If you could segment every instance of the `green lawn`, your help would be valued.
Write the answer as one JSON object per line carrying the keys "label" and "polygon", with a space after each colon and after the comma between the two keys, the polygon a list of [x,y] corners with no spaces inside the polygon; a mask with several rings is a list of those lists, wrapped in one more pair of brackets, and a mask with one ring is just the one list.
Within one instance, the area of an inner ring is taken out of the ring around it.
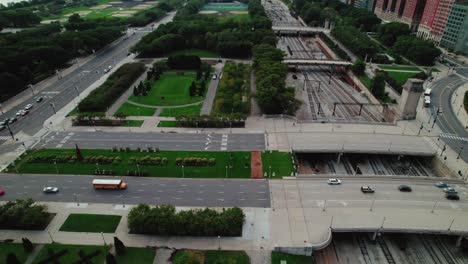
{"label": "green lawn", "polygon": [[25,251],[24,250],[22,244],[18,243],[8,243],[4,242],[6,243],[0,243],[0,264],[2,264],[6,263],[6,258],[9,253],[14,253],[17,257],[20,262],[23,263],[25,262],[29,253]]}
{"label": "green lawn", "polygon": [[32,264],[36,264],[48,258],[48,250],[51,249],[56,253],[62,250],[67,250],[67,253],[59,258],[59,263],[75,263],[80,259],[78,253],[81,249],[85,254],[90,254],[97,250],[102,254],[92,258],[92,263],[104,263],[106,255],[108,250],[106,246],[84,245],[76,245],[54,244],[46,244],[40,251],[35,258]]}
{"label": "green lawn", "polygon": [[[226,165],[228,165],[227,174],[227,178],[250,178],[251,173],[250,168],[250,164],[251,156],[250,152],[231,152],[209,151],[162,151],[155,153],[138,152],[134,151],[128,152],[113,152],[110,150],[97,150],[81,149],[81,152],[84,157],[89,156],[117,156],[121,158],[120,163],[115,165],[109,164],[99,164],[99,170],[112,170],[118,175],[126,175],[126,171],[137,170],[136,164],[129,163],[129,158],[149,156],[154,157],[166,157],[168,160],[168,165],[140,165],[140,170],[148,172],[150,176],[161,177],[174,177],[201,178],[222,178],[226,177]],[[35,163],[27,162],[28,158],[33,155],[47,156],[52,155],[75,155],[75,149],[41,149],[30,153],[20,160],[16,160],[18,171],[22,173],[56,174],[55,165],[48,163]],[[93,174],[97,165],[78,161],[74,163],[56,163],[60,174],[88,175]],[[184,171],[181,166],[176,166],[175,162],[178,157],[216,158],[216,165],[212,166],[185,166]],[[233,157],[233,162],[229,161],[231,153]],[[14,167],[10,167],[8,171],[15,171]]]}
{"label": "green lawn", "polygon": [[357,77],[364,83],[364,85],[368,88],[372,87],[371,86],[372,81],[371,80],[367,75],[368,74],[364,74]]}
{"label": "green lawn", "polygon": [[271,176],[273,178],[280,178],[286,176],[291,176],[291,173],[294,172],[291,153],[287,152],[271,151],[265,151],[262,155],[262,160],[263,170],[264,176],[266,172],[269,178],[270,171],[269,167],[271,166],[271,174],[275,173],[275,177]]}
{"label": "green lawn", "polygon": [[196,115],[196,116],[200,115],[202,104],[197,104],[199,105],[195,105],[177,108],[164,108],[159,115],[159,116],[164,117],[176,117],[182,115]]}
{"label": "green lawn", "polygon": [[248,7],[246,4],[240,3],[227,3],[223,4],[213,3],[210,3],[203,5],[201,9],[200,10],[220,11],[246,11]]}
{"label": "green lawn", "polygon": [[413,77],[418,73],[408,72],[393,72],[389,71],[387,72],[390,77],[396,80],[399,85],[403,85],[408,79]]}
{"label": "green lawn", "polygon": [[123,103],[117,111],[118,112],[122,112],[128,115],[129,116],[153,116],[157,109],[155,108],[149,108],[137,106],[133,105],[129,103]]}
{"label": "green lawn", "polygon": [[169,54],[168,56],[177,55],[193,55],[198,56],[202,58],[216,58],[220,56],[215,52],[207,50],[193,49],[184,49],[186,50],[181,50],[175,51]]}
{"label": "green lawn", "polygon": [[395,70],[412,71],[416,71],[418,72],[422,70],[418,67],[412,66],[393,66],[379,65],[378,67],[385,70]]}
{"label": "green lawn", "polygon": [[178,127],[178,121],[172,120],[174,121],[168,120],[163,120],[158,123],[157,127]]}
{"label": "green lawn", "polygon": [[144,120],[123,120],[121,124],[121,126],[126,127],[141,127],[144,122]]}
{"label": "green lawn", "polygon": [[274,264],[280,264],[282,260],[286,261],[287,264],[314,264],[316,263],[314,258],[313,257],[303,256],[292,255],[280,252],[272,251],[271,258],[271,263]]}
{"label": "green lawn", "polygon": [[122,217],[118,215],[110,215],[88,214],[70,214],[67,218],[63,225],[60,227],[60,231],[75,232],[108,233],[114,233]]}
{"label": "green lawn", "polygon": [[205,251],[205,257],[204,264],[249,264],[250,260],[248,256],[245,252],[246,251],[226,251],[222,250],[220,251],[216,250],[212,250],[210,251]]}
{"label": "green lawn", "polygon": [[152,264],[154,260],[156,254],[156,250],[155,249],[147,248],[139,248],[127,247],[126,249],[126,253],[123,255],[115,255],[118,264],[131,264],[135,263],[148,264]]}
{"label": "green lawn", "polygon": [[194,72],[184,72],[184,75],[179,75],[175,72],[166,72],[161,75],[159,80],[152,84],[152,88],[147,96],[137,96],[131,95],[129,98],[130,101],[147,105],[160,106],[170,106],[183,105],[197,102],[203,100],[203,97],[191,97],[189,94],[189,88],[193,80],[195,80],[196,76]]}

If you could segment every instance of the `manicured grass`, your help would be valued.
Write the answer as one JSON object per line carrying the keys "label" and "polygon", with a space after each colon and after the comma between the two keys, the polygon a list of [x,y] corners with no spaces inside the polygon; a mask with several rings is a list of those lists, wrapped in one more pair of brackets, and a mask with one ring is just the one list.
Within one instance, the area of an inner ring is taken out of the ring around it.
{"label": "manicured grass", "polygon": [[122,112],[128,115],[129,116],[153,116],[155,112],[158,109],[154,108],[149,108],[137,106],[133,105],[129,103],[123,103],[117,111],[118,112]]}
{"label": "manicured grass", "polygon": [[63,225],[60,227],[60,231],[75,232],[110,233],[114,233],[120,221],[121,216],[117,215],[110,215],[88,214],[70,214],[67,218]]}
{"label": "manicured grass", "polygon": [[390,77],[396,80],[399,85],[403,85],[408,79],[413,77],[418,73],[408,72],[393,72],[389,71],[387,72]]}
{"label": "manicured grass", "polygon": [[[291,176],[294,171],[292,160],[293,159],[291,153],[287,152],[271,151],[265,151],[262,155],[263,174],[268,176],[266,177],[270,177],[269,172],[270,174],[270,165],[271,167],[271,178],[279,178],[287,176]],[[276,176],[272,176],[274,172]]]}
{"label": "manicured grass", "polygon": [[422,70],[418,67],[412,66],[393,66],[379,65],[378,67],[385,70],[394,70],[411,71],[416,71],[418,72]]}
{"label": "manicured grass", "polygon": [[197,102],[203,100],[203,97],[191,97],[189,93],[189,88],[193,80],[195,80],[196,76],[194,72],[184,72],[184,75],[179,75],[175,72],[166,72],[161,75],[159,80],[152,84],[152,88],[147,96],[137,96],[131,95],[129,98],[130,101],[147,105],[160,106],[170,106],[183,105]]}
{"label": "manicured grass", "polygon": [[357,77],[364,83],[364,85],[368,88],[372,87],[371,86],[372,81],[371,80],[366,74],[364,74]]}
{"label": "manicured grass", "polygon": [[97,256],[92,258],[92,263],[104,263],[108,248],[104,246],[88,245],[77,245],[55,244],[47,244],[42,248],[33,261],[33,264],[36,264],[48,258],[48,250],[51,249],[56,253],[62,250],[67,250],[67,253],[59,258],[59,263],[74,263],[80,260],[78,253],[81,249],[85,254],[90,254],[97,250],[101,253]]}
{"label": "manicured grass", "polygon": [[250,260],[247,254],[243,251],[223,251],[213,250],[211,251],[205,251],[205,257],[204,264],[249,264]]}
{"label": "manicured grass", "polygon": [[157,127],[178,127],[178,121],[172,120],[163,120],[158,123]]}
{"label": "manicured grass", "polygon": [[[226,166],[228,166],[227,174],[228,178],[250,178],[251,173],[250,168],[251,155],[250,152],[231,152],[209,151],[161,151],[156,153],[138,152],[134,151],[128,152],[113,152],[110,150],[97,150],[81,149],[81,152],[84,157],[89,156],[98,156],[102,155],[107,157],[114,156],[120,156],[121,160],[117,165],[107,164],[99,164],[99,170],[113,170],[118,175],[126,175],[127,171],[137,171],[136,165],[129,162],[129,158],[134,157],[143,157],[147,156],[156,157],[165,157],[169,160],[167,165],[140,165],[140,170],[148,172],[149,176],[162,177],[183,177],[183,172],[185,177],[190,178],[222,178],[226,177]],[[45,156],[54,155],[71,155],[75,156],[76,152],[74,149],[41,149],[30,153],[20,160],[16,160],[18,171],[22,173],[56,174],[55,165],[48,163],[33,163],[27,162],[28,157],[35,155]],[[83,162],[77,162],[73,163],[56,163],[60,174],[88,175],[93,174],[96,169],[96,164],[92,164]],[[213,166],[184,166],[184,172],[180,166],[176,166],[175,160],[180,157],[216,158],[216,164]],[[233,161],[229,161],[231,153],[233,157]],[[16,170],[10,167],[10,171]]]}
{"label": "manicured grass", "polygon": [[280,264],[282,260],[286,261],[287,264],[316,264],[315,259],[311,256],[302,256],[292,255],[280,252],[272,251],[271,258],[271,263],[274,264]]}
{"label": "manicured grass", "polygon": [[197,104],[199,105],[195,105],[177,108],[164,108],[159,115],[159,116],[164,117],[176,117],[182,115],[193,115],[197,116],[200,115],[202,104]]}
{"label": "manicured grass", "polygon": [[180,50],[170,53],[169,56],[174,55],[193,55],[198,56],[202,58],[215,58],[219,56],[216,52],[211,51],[207,50],[193,49],[187,49],[183,50]]}
{"label": "manicured grass", "polygon": [[154,260],[156,253],[155,249],[147,248],[141,248],[127,247],[126,249],[126,253],[123,255],[115,255],[118,264],[131,264],[135,263],[148,264],[152,264]]}
{"label": "manicured grass", "polygon": [[202,6],[201,10],[220,11],[243,11],[247,10],[248,5],[241,3],[232,3],[220,4],[214,3],[210,3]]}
{"label": "manicured grass", "polygon": [[18,243],[0,243],[0,262],[1,264],[6,263],[6,258],[9,253],[14,253],[17,257],[20,262],[23,263],[25,262],[29,253],[25,251],[24,250],[22,244]]}
{"label": "manicured grass", "polygon": [[121,126],[126,127],[141,127],[144,122],[144,120],[123,120],[121,124]]}
{"label": "manicured grass", "polygon": [[183,249],[185,250],[178,250],[172,259],[172,264],[184,264],[188,263],[193,264],[203,264],[204,262],[204,253],[203,251],[195,250]]}
{"label": "manicured grass", "polygon": [[127,11],[131,9],[122,9],[111,7],[108,8],[100,10],[96,10],[92,12],[85,16],[83,16],[87,19],[96,19],[100,18],[111,17],[113,13],[117,12],[118,11]]}

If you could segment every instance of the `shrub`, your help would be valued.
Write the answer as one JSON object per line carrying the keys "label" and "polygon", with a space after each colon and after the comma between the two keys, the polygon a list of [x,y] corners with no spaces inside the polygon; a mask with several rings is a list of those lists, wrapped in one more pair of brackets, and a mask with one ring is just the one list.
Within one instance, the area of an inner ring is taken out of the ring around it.
{"label": "shrub", "polygon": [[22,200],[19,199],[15,201],[10,201],[0,206],[0,229],[12,229],[35,230],[43,230],[47,225],[49,221],[50,216],[45,205],[34,204],[36,203],[31,199]]}

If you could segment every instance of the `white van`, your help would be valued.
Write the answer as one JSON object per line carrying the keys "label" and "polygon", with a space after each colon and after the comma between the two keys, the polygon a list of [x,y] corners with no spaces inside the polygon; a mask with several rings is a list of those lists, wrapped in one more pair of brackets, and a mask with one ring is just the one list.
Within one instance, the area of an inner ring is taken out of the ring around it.
{"label": "white van", "polygon": [[424,91],[424,96],[431,96],[431,88],[430,90],[429,88]]}
{"label": "white van", "polygon": [[430,105],[430,96],[424,96],[424,107],[429,107]]}

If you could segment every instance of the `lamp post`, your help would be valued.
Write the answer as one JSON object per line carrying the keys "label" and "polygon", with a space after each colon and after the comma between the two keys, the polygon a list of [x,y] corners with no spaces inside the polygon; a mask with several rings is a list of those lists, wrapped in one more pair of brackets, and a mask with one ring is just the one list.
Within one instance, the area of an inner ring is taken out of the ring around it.
{"label": "lamp post", "polygon": [[431,212],[432,213],[434,213],[434,211],[438,202],[439,201],[436,201],[433,206]]}
{"label": "lamp post", "polygon": [[54,161],[54,165],[56,170],[56,173],[59,174],[58,165],[57,167],[57,163],[58,162]]}
{"label": "lamp post", "polygon": [[140,167],[138,163],[136,164],[137,168],[138,176],[141,176],[140,169]]}
{"label": "lamp post", "polygon": [[56,114],[56,112],[55,105],[52,103],[50,103],[50,105],[53,110],[54,114]]}
{"label": "lamp post", "polygon": [[101,236],[103,240],[104,244],[105,247],[107,245],[104,237],[103,232],[101,232]]}
{"label": "lamp post", "polygon": [[216,237],[218,238],[218,250],[221,250],[221,246],[220,242],[221,236]]}
{"label": "lamp post", "polygon": [[225,169],[226,169],[225,174],[225,178],[229,177],[228,176],[228,167],[226,164]]}
{"label": "lamp post", "polygon": [[269,166],[269,177],[271,180],[271,166]]}
{"label": "lamp post", "polygon": [[184,165],[180,166],[182,167],[182,174],[183,178],[185,178],[184,167]]}
{"label": "lamp post", "polygon": [[456,160],[460,159],[461,152],[463,151],[463,147],[461,147],[459,151],[456,159],[458,159]]}
{"label": "lamp post", "polygon": [[100,173],[99,163],[96,163],[97,171],[99,175]]}

